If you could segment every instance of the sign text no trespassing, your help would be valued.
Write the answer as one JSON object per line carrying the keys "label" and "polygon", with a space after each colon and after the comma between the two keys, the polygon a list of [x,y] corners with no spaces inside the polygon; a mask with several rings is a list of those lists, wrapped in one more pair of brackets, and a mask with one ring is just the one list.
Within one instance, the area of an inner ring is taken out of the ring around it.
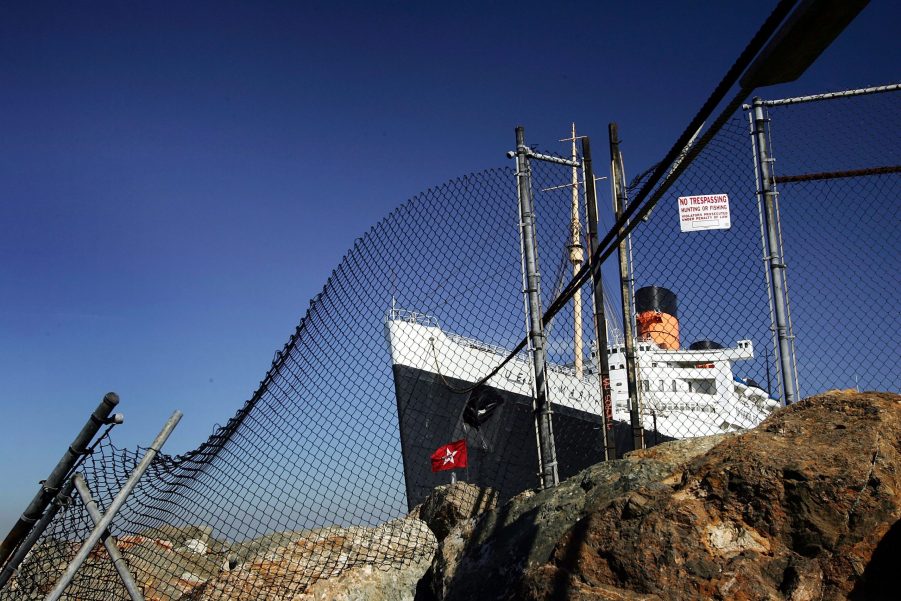
{"label": "sign text no trespassing", "polygon": [[727,194],[710,194],[708,195],[685,196],[678,198],[679,219],[681,232],[686,232],[716,229],[729,229],[731,225],[729,199]]}

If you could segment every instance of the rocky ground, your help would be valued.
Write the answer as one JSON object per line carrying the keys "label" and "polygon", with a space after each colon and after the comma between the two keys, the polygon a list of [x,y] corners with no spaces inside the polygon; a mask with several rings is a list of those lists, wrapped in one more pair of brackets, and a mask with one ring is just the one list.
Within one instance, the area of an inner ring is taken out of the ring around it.
{"label": "rocky ground", "polygon": [[441,541],[432,566],[421,582],[416,601],[477,599],[570,600],[760,600],[901,599],[894,572],[901,567],[901,399],[894,394],[848,392],[820,395],[777,412],[756,429],[732,437],[675,442],[630,454],[625,460],[596,465],[554,489],[520,497],[478,519],[462,521]]}
{"label": "rocky ground", "polygon": [[[672,442],[629,454],[626,459],[595,465],[551,490],[525,493],[498,508],[493,491],[462,483],[440,487],[410,515],[373,528],[328,528],[312,531],[275,533],[231,546],[214,539],[207,527],[164,527],[120,539],[119,544],[148,601],[351,601],[560,600],[675,601],[692,599],[805,601],[841,599],[901,599],[893,577],[901,564],[901,396],[895,394],[838,392],[816,396],[779,411],[757,428],[744,434]],[[80,571],[69,598],[125,598],[106,553],[101,548]],[[10,585],[22,598],[42,598],[64,566],[35,561]],[[34,554],[59,558],[61,549],[34,550]]]}

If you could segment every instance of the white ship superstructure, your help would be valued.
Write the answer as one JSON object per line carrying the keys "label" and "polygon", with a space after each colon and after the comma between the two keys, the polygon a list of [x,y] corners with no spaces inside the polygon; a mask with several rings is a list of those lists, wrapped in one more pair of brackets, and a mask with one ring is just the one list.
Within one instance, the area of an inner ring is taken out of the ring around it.
{"label": "white ship superstructure", "polygon": [[[639,393],[644,428],[667,438],[684,438],[728,432],[754,427],[778,405],[764,390],[734,377],[733,363],[755,357],[751,340],[739,340],[733,348],[709,348],[693,350],[663,350],[652,339],[635,342]],[[393,364],[434,374],[447,381],[477,382],[503,361],[509,351],[443,331],[435,319],[420,313],[392,310],[387,318],[387,332]],[[553,404],[597,415],[602,409],[595,347],[589,365],[580,379],[572,366],[547,365],[549,399]],[[624,344],[617,344],[608,348],[614,421],[629,422],[629,401]],[[530,360],[525,356],[511,361],[485,384],[495,389],[527,397],[533,396]]]}

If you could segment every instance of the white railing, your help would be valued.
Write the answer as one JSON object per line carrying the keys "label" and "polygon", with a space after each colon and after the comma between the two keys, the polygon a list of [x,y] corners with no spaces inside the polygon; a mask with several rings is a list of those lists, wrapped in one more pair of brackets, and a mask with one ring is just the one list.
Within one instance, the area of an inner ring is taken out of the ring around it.
{"label": "white railing", "polygon": [[434,327],[440,327],[437,318],[424,313],[402,309],[390,308],[386,314],[386,321],[402,321],[410,323],[419,324]]}
{"label": "white railing", "polygon": [[444,332],[445,334],[451,341],[464,346],[478,350],[492,353],[500,355],[504,357],[511,351],[506,348],[497,345],[493,345],[476,339],[470,338],[461,335]]}

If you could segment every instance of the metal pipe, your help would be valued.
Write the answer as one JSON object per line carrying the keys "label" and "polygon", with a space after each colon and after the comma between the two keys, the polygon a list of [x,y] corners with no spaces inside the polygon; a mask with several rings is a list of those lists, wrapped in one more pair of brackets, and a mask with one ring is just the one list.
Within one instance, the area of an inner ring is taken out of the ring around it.
{"label": "metal pipe", "polygon": [[786,175],[774,176],[773,180],[775,184],[817,181],[823,181],[833,179],[849,178],[876,175],[883,175],[901,173],[901,165],[894,165],[892,166],[883,166],[860,169],[813,173],[798,175]]}
{"label": "metal pipe", "polygon": [[41,537],[43,533],[55,517],[58,512],[66,503],[72,492],[74,482],[69,478],[44,513],[25,538],[16,548],[15,553],[11,556],[0,574],[0,591],[5,586],[24,559]]}
{"label": "metal pipe", "polygon": [[[621,298],[623,315],[624,339],[626,362],[627,389],[629,398],[630,422],[632,431],[633,449],[640,449],[645,447],[640,401],[637,386],[637,375],[635,352],[635,340],[633,332],[632,297],[632,273],[629,265],[628,236],[621,236],[618,248]],[[615,219],[618,221],[626,205],[626,184],[622,156],[619,146],[618,128],[616,123],[609,123],[608,128],[611,162],[611,177],[613,188],[613,200]]]}
{"label": "metal pipe", "polygon": [[752,132],[754,138],[758,171],[758,199],[764,208],[762,212],[766,236],[766,246],[765,251],[771,284],[770,295],[773,301],[774,327],[777,338],[780,369],[782,373],[783,402],[787,405],[797,401],[797,385],[793,368],[794,344],[787,325],[786,268],[782,255],[778,232],[779,231],[777,201],[777,193],[772,175],[772,164],[774,159],[770,155],[767,143],[766,128],[767,119],[764,113],[762,100],[755,98],[753,102],[754,118],[754,126]]}
{"label": "metal pipe", "polygon": [[[102,538],[104,546],[129,595],[133,601],[144,601],[144,597],[128,568],[126,561],[117,547],[115,537],[105,528]],[[88,513],[95,524],[99,524],[103,516],[92,497],[82,474],[76,473],[72,480],[76,489],[82,500]]]}
{"label": "metal pipe", "polygon": [[[886,85],[827,93],[789,98],[772,100],[762,100],[761,104],[768,107],[795,104],[824,100],[828,100],[872,94],[896,91],[901,90],[901,84],[895,83]],[[745,105],[748,110],[752,107],[748,105]]]}
{"label": "metal pipe", "polygon": [[65,482],[67,477],[83,454],[91,441],[102,426],[109,422],[110,413],[119,402],[119,396],[113,392],[106,394],[59,461],[19,519],[9,532],[0,546],[0,565],[4,565],[15,549],[38,522],[47,507]]}
{"label": "metal pipe", "polygon": [[[604,295],[601,268],[592,266],[592,275],[594,315],[598,352],[600,383],[603,409],[602,416],[602,426],[605,461],[616,458],[616,449],[615,438],[612,434],[613,422],[613,412],[610,383],[608,343],[605,311],[603,301]],[[597,256],[598,240],[598,218],[596,190],[591,155],[589,137],[584,137],[581,142],[583,159],[589,246],[589,263]]]}
{"label": "metal pipe", "polygon": [[532,158],[543,161],[577,168],[582,165],[575,159],[571,160],[556,156],[537,153],[526,147],[525,153],[528,158]]}
{"label": "metal pipe", "polygon": [[44,601],[57,601],[60,597],[90,553],[103,536],[117,513],[133,490],[144,473],[155,458],[182,416],[181,411],[175,411],[165,424],[127,480],[89,536],[84,542],[75,557],[70,563],[52,591],[46,596]]}
{"label": "metal pipe", "polygon": [[515,129],[516,137],[517,182],[527,287],[525,291],[528,298],[529,318],[529,336],[533,349],[533,361],[535,373],[536,404],[535,411],[539,440],[541,479],[541,487],[546,488],[556,486],[559,481],[551,415],[552,413],[547,393],[545,343],[540,298],[540,275],[538,271],[534,221],[534,206],[531,187],[531,176],[529,160],[530,150],[525,146],[523,126]]}

